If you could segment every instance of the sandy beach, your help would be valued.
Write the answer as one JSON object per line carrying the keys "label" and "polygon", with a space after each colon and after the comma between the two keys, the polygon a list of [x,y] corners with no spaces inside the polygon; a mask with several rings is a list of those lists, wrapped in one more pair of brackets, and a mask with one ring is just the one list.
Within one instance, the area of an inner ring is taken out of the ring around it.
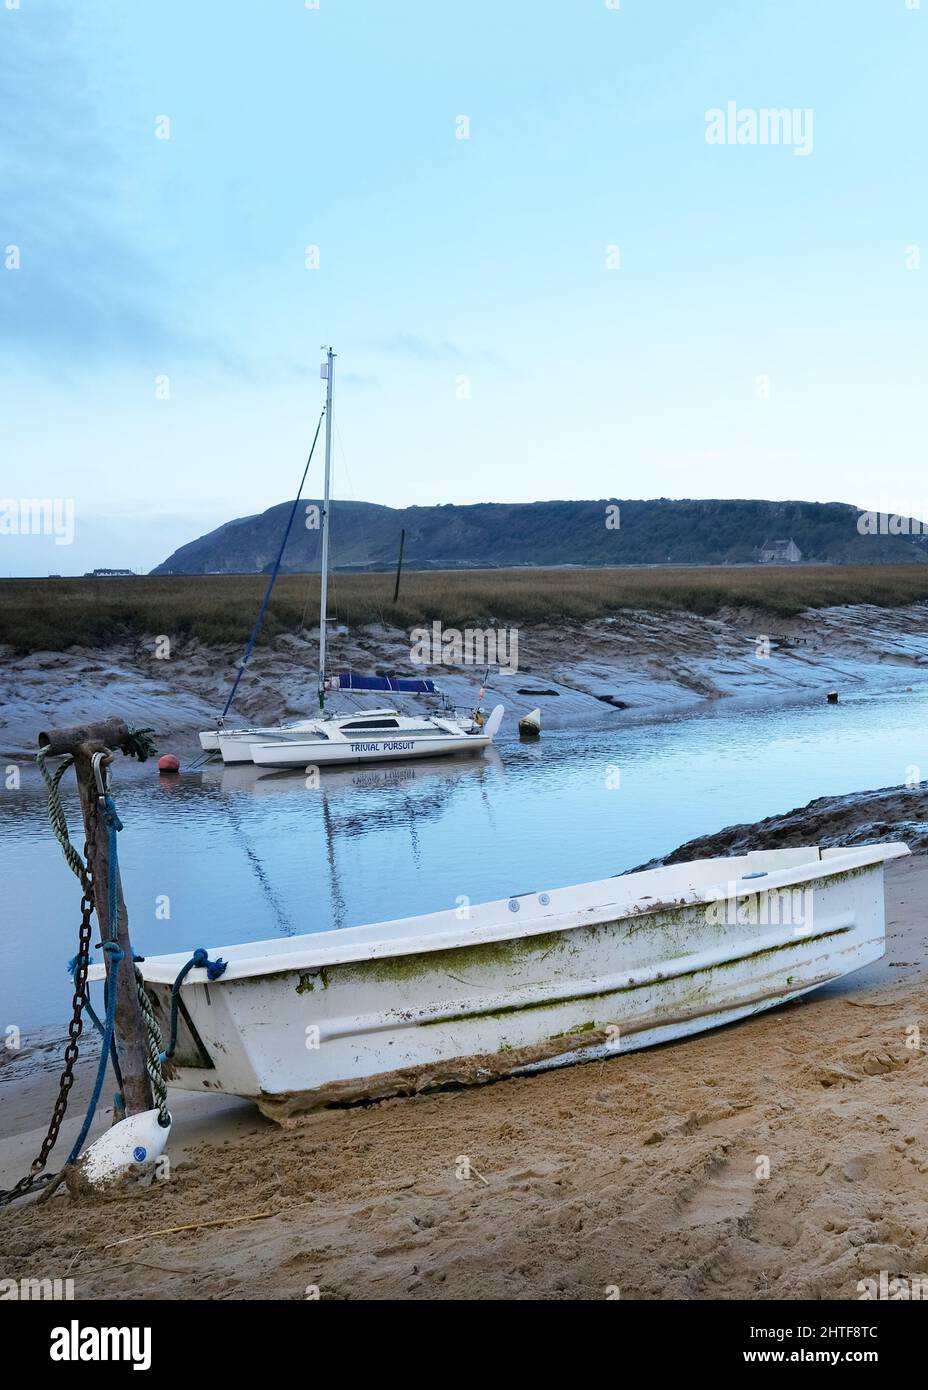
{"label": "sandy beach", "polygon": [[[60,1191],[48,1203],[0,1211],[0,1244],[8,1277],[73,1277],[76,1298],[443,1299],[630,1299],[857,1299],[859,1279],[928,1271],[928,1107],[924,1043],[926,1016],[928,858],[922,851],[886,869],[887,955],[874,965],[791,1005],[677,1044],[471,1090],[450,1091],[316,1113],[295,1129],[280,1130],[246,1103],[175,1092],[170,1179],[125,1196],[75,1200]],[[57,1072],[54,1047],[8,1057],[0,1071],[3,1123],[0,1181],[4,1186],[23,1172],[43,1133]],[[876,824],[893,839],[923,825],[911,793],[894,789],[794,812],[763,825],[762,843],[805,843],[839,825],[842,836]],[[79,1123],[88,1070],[86,1063],[60,1147]],[[739,833],[725,832],[700,851],[724,852]]]}

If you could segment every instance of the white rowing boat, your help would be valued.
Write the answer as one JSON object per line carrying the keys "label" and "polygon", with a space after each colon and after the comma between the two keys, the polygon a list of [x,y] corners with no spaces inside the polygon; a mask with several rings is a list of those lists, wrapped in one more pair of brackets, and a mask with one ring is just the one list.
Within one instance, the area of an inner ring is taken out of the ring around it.
{"label": "white rowing boat", "polygon": [[[875,961],[885,952],[883,863],[910,851],[900,842],[846,849],[787,849],[697,861],[405,919],[242,945],[210,945],[209,956],[227,961],[223,975],[210,982],[204,968],[190,970],[179,991],[178,1042],[168,1079],[176,1087],[246,1096],[281,1123],[311,1108],[494,1078],[596,1058],[679,1039],[783,1003]],[[147,957],[139,966],[162,1029],[169,1031],[171,987],[188,956]]]}

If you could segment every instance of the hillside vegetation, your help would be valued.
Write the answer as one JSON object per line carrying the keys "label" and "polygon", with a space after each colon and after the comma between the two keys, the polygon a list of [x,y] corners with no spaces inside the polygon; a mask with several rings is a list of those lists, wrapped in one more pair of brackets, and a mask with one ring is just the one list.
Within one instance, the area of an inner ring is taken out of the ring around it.
{"label": "hillside vegetation", "polygon": [[[378,570],[395,566],[401,531],[405,531],[406,568],[451,570],[519,566],[661,564],[739,564],[753,561],[766,541],[793,539],[806,561],[845,564],[920,563],[928,559],[928,537],[917,535],[860,535],[857,524],[860,510],[847,504],[745,500],[679,500],[621,501],[599,500],[413,507],[400,510],[363,502],[334,502],[332,510],[331,544],[335,567],[345,570]],[[276,558],[293,502],[275,506],[262,514],[232,521],[179,549],[153,572],[157,574],[245,574],[268,571]],[[302,502],[282,559],[285,573],[319,569],[320,532],[311,525],[319,516],[305,511],[319,503]]]}

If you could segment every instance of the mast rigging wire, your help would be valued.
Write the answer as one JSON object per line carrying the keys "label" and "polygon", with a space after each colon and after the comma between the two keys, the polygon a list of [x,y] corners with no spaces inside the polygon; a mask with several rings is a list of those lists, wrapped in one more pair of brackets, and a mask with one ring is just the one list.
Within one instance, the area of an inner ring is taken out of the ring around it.
{"label": "mast rigging wire", "polygon": [[260,631],[280,568],[285,548],[293,523],[319,435],[325,413],[323,407],[297,493],[271,574],[270,580],[249,639],[233,685],[220,718],[220,723],[224,720],[229,711]]}

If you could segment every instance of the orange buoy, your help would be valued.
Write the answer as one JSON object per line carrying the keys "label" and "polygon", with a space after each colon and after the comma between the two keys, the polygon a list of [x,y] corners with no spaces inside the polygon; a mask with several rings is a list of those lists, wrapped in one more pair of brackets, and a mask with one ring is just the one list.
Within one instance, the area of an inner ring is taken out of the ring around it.
{"label": "orange buoy", "polygon": [[160,774],[171,773],[177,773],[180,769],[179,759],[174,754],[166,754],[161,757],[158,762],[158,770]]}

